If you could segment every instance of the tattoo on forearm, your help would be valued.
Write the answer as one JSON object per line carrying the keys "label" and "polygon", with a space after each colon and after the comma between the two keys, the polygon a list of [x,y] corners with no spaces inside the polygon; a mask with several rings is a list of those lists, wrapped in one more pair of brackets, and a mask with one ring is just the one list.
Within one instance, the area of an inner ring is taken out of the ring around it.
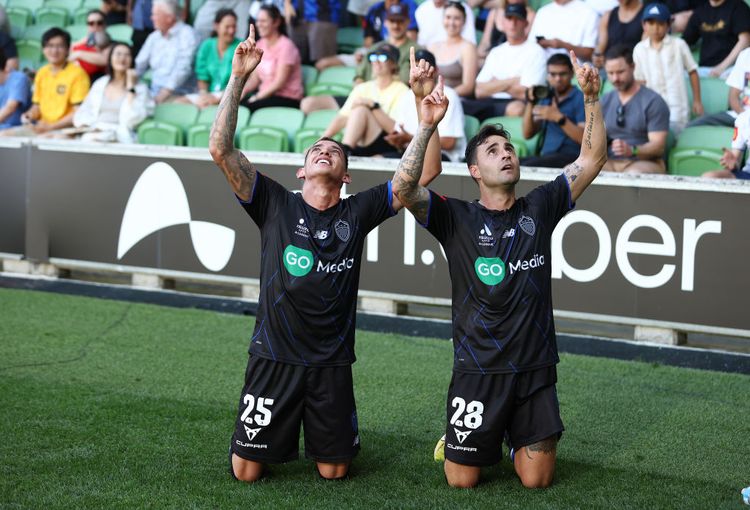
{"label": "tattoo on forearm", "polygon": [[590,112],[588,123],[586,127],[586,135],[585,142],[587,149],[591,150],[592,146],[591,139],[593,130],[594,118],[594,111]]}
{"label": "tattoo on forearm", "polygon": [[427,146],[434,130],[420,127],[417,133],[410,143],[401,159],[393,180],[395,187],[398,191],[398,198],[412,213],[420,222],[426,219],[429,197],[427,190],[419,185],[423,167],[425,154]]}
{"label": "tattoo on forearm", "polygon": [[555,452],[556,450],[557,439],[553,438],[548,438],[546,439],[535,443],[528,446],[524,449],[526,454],[527,458],[531,459],[535,458],[532,453],[537,453],[550,454]]}
{"label": "tattoo on forearm", "polygon": [[597,98],[585,98],[584,100],[584,104],[589,105],[597,103],[600,100]]}

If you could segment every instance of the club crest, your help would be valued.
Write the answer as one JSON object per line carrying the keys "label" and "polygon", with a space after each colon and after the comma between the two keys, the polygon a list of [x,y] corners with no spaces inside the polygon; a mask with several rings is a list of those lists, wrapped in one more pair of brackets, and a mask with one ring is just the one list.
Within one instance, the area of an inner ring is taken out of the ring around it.
{"label": "club crest", "polygon": [[334,230],[337,236],[341,241],[346,242],[349,240],[351,233],[350,226],[347,221],[342,220],[338,220],[334,226]]}
{"label": "club crest", "polygon": [[535,233],[535,224],[534,220],[530,217],[523,215],[519,220],[519,226],[521,230],[530,236],[533,236]]}

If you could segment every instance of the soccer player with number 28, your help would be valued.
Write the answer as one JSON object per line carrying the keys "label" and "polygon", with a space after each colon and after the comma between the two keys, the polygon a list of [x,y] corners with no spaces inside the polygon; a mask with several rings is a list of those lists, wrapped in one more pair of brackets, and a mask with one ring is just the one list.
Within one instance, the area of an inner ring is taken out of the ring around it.
{"label": "soccer player with number 28", "polygon": [[[360,448],[351,369],[354,357],[355,315],[361,258],[366,234],[402,207],[392,194],[390,181],[341,200],[342,185],[351,181],[347,168],[347,155],[339,143],[331,139],[320,139],[305,153],[304,166],[297,171],[297,177],[304,180],[301,194],[292,193],[262,173],[233,145],[240,96],[247,79],[260,62],[264,51],[256,47],[254,30],[251,25],[249,37],[236,48],[232,64],[232,75],[222,98],[210,136],[209,149],[213,159],[225,175],[243,208],[261,230],[261,293],[243,389],[229,453],[233,477],[251,483],[262,476],[265,465],[297,459],[300,424],[304,426],[305,454],[316,462],[320,477],[336,480],[347,475],[350,463]],[[413,86],[418,86],[423,73],[413,73]],[[436,164],[430,168],[440,169],[439,146]],[[438,174],[424,175],[425,184]]]}
{"label": "soccer player with number 28", "polygon": [[599,102],[600,77],[592,66],[574,67],[584,97],[586,118],[581,154],[555,180],[534,189],[524,197],[516,198],[515,187],[520,178],[520,163],[507,133],[499,126],[485,126],[469,143],[466,150],[467,169],[479,187],[480,200],[471,202],[443,197],[419,185],[420,179],[427,143],[441,117],[436,115],[427,123],[433,104],[424,103],[420,128],[402,158],[391,190],[442,245],[448,261],[452,286],[454,365],[447,401],[447,427],[443,442],[447,482],[454,487],[474,487],[479,481],[481,467],[498,463],[502,454],[502,441],[507,438],[514,454],[514,468],[525,487],[548,487],[552,482],[556,460],[556,446],[563,430],[555,387],[558,358],[551,298],[550,241],[553,229],[599,172],[606,160],[606,135]]}

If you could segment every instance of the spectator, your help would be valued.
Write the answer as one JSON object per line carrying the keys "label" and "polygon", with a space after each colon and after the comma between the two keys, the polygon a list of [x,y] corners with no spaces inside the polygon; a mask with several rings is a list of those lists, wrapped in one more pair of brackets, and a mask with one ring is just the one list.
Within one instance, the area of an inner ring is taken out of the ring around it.
{"label": "spectator", "polygon": [[344,129],[343,145],[354,156],[370,156],[383,154],[392,151],[392,147],[385,139],[386,135],[393,132],[396,125],[396,114],[400,99],[408,89],[407,85],[397,79],[399,55],[398,49],[390,44],[384,44],[368,56],[373,65],[373,80],[356,85],[344,104],[324,132],[323,137],[332,137]]}
{"label": "spectator", "polygon": [[[477,51],[479,59],[483,62],[490,50],[506,41],[507,39],[502,26],[505,6],[494,8],[489,12],[480,43],[478,45]],[[515,0],[504,3],[505,5],[515,3],[523,4],[527,10],[527,23],[525,36],[528,36],[536,11],[531,8],[527,5],[525,0],[519,1]]]}
{"label": "spectator", "polygon": [[133,51],[137,58],[143,45],[148,37],[154,30],[153,22],[151,18],[152,10],[152,0],[128,0],[127,11],[127,23],[132,26],[133,30],[132,40],[133,44]]}
{"label": "spectator", "polygon": [[[389,44],[396,47],[399,51],[400,56],[399,63],[399,78],[404,84],[409,84],[409,71],[410,67],[409,52],[411,47],[416,47],[416,43],[407,36],[407,30],[409,23],[409,15],[408,6],[404,3],[397,2],[389,7],[386,17],[385,23],[388,34],[387,39],[374,44],[371,49],[371,53],[375,51],[384,44]],[[355,76],[355,83],[361,83],[372,79],[372,65],[368,60],[364,60],[358,65],[357,72]]]}
{"label": "spectator", "polygon": [[81,67],[67,61],[70,45],[70,35],[62,29],[55,27],[46,31],[42,37],[43,54],[48,63],[39,69],[35,75],[31,108],[21,116],[22,123],[31,125],[9,129],[4,134],[23,136],[40,135],[71,126],[74,113],[87,95],[90,84],[89,77]]}
{"label": "spectator", "polygon": [[619,0],[619,4],[612,10],[604,13],[599,22],[597,47],[593,55],[592,63],[598,68],[602,68],[604,64],[604,55],[610,47],[616,44],[623,44],[632,48],[641,41],[643,36],[642,17],[643,5],[641,0]]}
{"label": "spectator", "polygon": [[[527,88],[527,99],[523,119],[523,138],[530,139],[541,130],[543,142],[539,155],[521,159],[521,165],[562,168],[576,160],[580,153],[585,120],[583,94],[580,90],[572,85],[574,69],[569,56],[562,54],[554,54],[547,60],[547,86]],[[538,93],[547,97],[537,97]]]}
{"label": "spectator", "polygon": [[437,65],[440,69],[446,85],[462,97],[469,97],[473,96],[477,71],[477,49],[475,43],[463,39],[461,35],[466,22],[466,12],[462,4],[457,2],[449,2],[444,9],[443,25],[446,33],[446,39],[432,43],[428,48],[437,59]]}
{"label": "spectator", "polygon": [[726,84],[729,86],[728,101],[731,110],[707,115],[695,119],[688,124],[689,127],[701,125],[733,126],[737,116],[750,107],[750,47],[741,52],[737,59],[736,63],[726,80]]}
{"label": "spectator", "polygon": [[[236,35],[240,40],[244,40],[247,36],[251,17],[254,19],[261,4],[260,0],[257,2],[257,7],[254,12],[255,16],[250,16],[250,10],[256,3],[249,0],[207,0],[198,9],[195,15],[192,25],[200,41],[213,37],[216,30],[216,19],[219,12],[231,11],[235,14]],[[283,2],[280,2],[279,7],[283,7]]]}
{"label": "spectator", "polygon": [[128,143],[135,143],[137,139],[135,131],[138,125],[153,112],[153,103],[146,85],[138,82],[137,74],[133,68],[134,60],[131,46],[118,42],[113,44],[107,68],[107,74],[96,81],[80,107],[75,113],[73,119],[74,126],[83,132],[82,140]]}
{"label": "spectator", "polygon": [[618,0],[584,0],[585,3],[596,13],[597,17],[597,23],[600,21],[602,16],[606,13],[617,7],[618,3]]}
{"label": "spectator", "polygon": [[184,101],[193,103],[202,108],[219,103],[223,92],[231,75],[232,63],[233,56],[236,48],[241,41],[235,37],[237,20],[235,12],[231,9],[220,9],[215,15],[213,37],[202,42],[197,52],[195,64],[195,72],[198,82],[198,94],[186,94]]}
{"label": "spectator", "polygon": [[337,41],[336,37],[338,25],[340,18],[341,4],[339,0],[285,0],[284,9],[284,15],[291,39],[298,48],[303,64],[313,64],[321,58],[333,56],[337,54]]}
{"label": "spectator", "polygon": [[671,34],[680,34],[684,32],[686,28],[693,11],[699,0],[666,0],[666,4],[672,13],[671,26]]}
{"label": "spectator", "polygon": [[150,89],[157,103],[161,103],[170,99],[174,95],[182,95],[192,92],[194,86],[192,66],[196,49],[196,37],[193,29],[178,18],[179,10],[175,0],[153,0],[152,17],[155,29],[148,37],[136,59],[136,69],[140,78],[150,69],[152,73]]}
{"label": "spectator", "polygon": [[[443,23],[444,11],[444,7],[451,2],[444,0],[426,0],[417,7],[415,14],[418,27],[418,34],[417,41],[420,46],[427,47],[432,43],[445,40],[447,36]],[[476,43],[476,34],[474,14],[470,6],[465,2],[460,2],[462,5],[467,15],[465,24],[462,31],[461,36],[471,43]]]}
{"label": "spectator", "polygon": [[406,35],[413,41],[417,41],[417,33],[418,27],[415,14],[417,6],[414,0],[384,0],[374,4],[368,11],[364,19],[363,25],[364,31],[364,47],[369,49],[375,43],[381,41],[386,40],[389,32],[386,22],[388,9],[393,5],[402,4],[406,5],[408,12],[408,23]]}
{"label": "spectator", "polygon": [[685,41],[691,46],[701,40],[698,72],[700,76],[709,76],[727,78],[740,52],[750,45],[750,8],[741,0],[709,0],[702,3],[695,8],[683,34]]}
{"label": "spectator", "polygon": [[463,100],[464,114],[475,116],[481,120],[496,116],[519,116],[523,115],[526,89],[531,86],[544,83],[546,71],[546,58],[544,50],[532,39],[525,36],[527,11],[523,4],[508,4],[505,9],[503,20],[503,27],[508,41],[491,50],[476,80],[475,92],[476,100]]}
{"label": "spectator", "polygon": [[739,166],[742,160],[742,155],[747,149],[750,138],[750,111],[744,111],[739,115],[735,121],[735,128],[734,135],[731,145],[731,150],[723,149],[724,153],[720,161],[723,169],[704,173],[702,177],[711,178],[738,179],[746,180],[750,180],[750,159],[741,170]]}
{"label": "spectator", "polygon": [[105,15],[105,20],[107,25],[122,24],[127,22],[127,0],[102,0],[100,7],[100,11]]}
{"label": "spectator", "polygon": [[5,65],[0,70],[11,71],[19,69],[19,62],[17,48],[13,39],[7,33],[0,31],[0,48],[5,56]]}
{"label": "spectator", "polygon": [[92,81],[104,75],[108,61],[111,41],[106,31],[107,24],[105,18],[105,14],[99,10],[90,10],[87,15],[87,33],[83,38],[72,45],[70,54],[68,58],[69,62],[77,62],[87,73]]}
{"label": "spectator", "polygon": [[263,51],[263,60],[248,80],[243,91],[244,98],[242,104],[248,107],[251,111],[270,106],[281,106],[298,108],[304,93],[302,80],[301,61],[299,51],[292,41],[285,35],[285,29],[280,11],[274,5],[263,5],[258,15],[257,22],[260,38],[256,46]]}
{"label": "spectator", "polygon": [[591,61],[597,37],[598,19],[596,12],[581,0],[555,0],[553,2],[541,7],[537,13],[528,37],[537,39],[539,45],[546,49],[547,57],[555,53],[566,53],[573,50],[580,61]]}
{"label": "spectator", "polygon": [[633,58],[635,66],[635,79],[644,84],[665,99],[670,109],[670,128],[677,137],[687,124],[689,115],[687,91],[684,78],[686,71],[689,75],[693,96],[692,112],[696,115],[703,115],[703,106],[701,100],[700,83],[697,71],[697,67],[690,50],[684,40],[667,35],[671,16],[666,5],[661,3],[652,3],[645,8],[643,16],[643,29],[648,38],[637,44],[633,52]]}
{"label": "spectator", "polygon": [[609,171],[632,173],[665,173],[664,155],[669,127],[669,109],[666,103],[657,93],[638,83],[634,78],[634,66],[631,49],[626,46],[613,46],[606,55],[605,64],[608,79],[616,89],[602,96],[602,111],[607,131],[609,147],[609,159],[603,169]]}
{"label": "spectator", "polygon": [[[451,87],[445,86],[444,91],[449,103],[445,116],[437,126],[443,158],[444,161],[460,162],[464,155],[466,144],[464,128],[464,115],[459,96]],[[402,95],[396,114],[397,123],[393,132],[386,136],[386,140],[398,151],[399,158],[419,129],[419,123],[413,90],[409,90]],[[436,76],[439,71],[434,55],[426,50],[417,50],[414,56],[416,62],[423,60],[435,68]]]}
{"label": "spectator", "polygon": [[30,101],[30,85],[29,80],[25,73],[15,70],[8,70],[6,64],[6,57],[2,48],[0,48],[0,130],[4,130],[21,124],[21,114],[29,107]]}

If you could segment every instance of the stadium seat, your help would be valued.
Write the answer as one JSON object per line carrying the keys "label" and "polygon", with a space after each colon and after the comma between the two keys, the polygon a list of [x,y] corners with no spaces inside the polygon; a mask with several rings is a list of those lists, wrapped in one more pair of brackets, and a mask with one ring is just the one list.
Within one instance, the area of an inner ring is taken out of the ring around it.
{"label": "stadium seat", "polygon": [[81,6],[81,0],[46,0],[44,4],[45,7],[57,7],[66,10],[68,14],[70,19],[72,20],[76,10]]}
{"label": "stadium seat", "polygon": [[335,109],[325,109],[311,112],[304,119],[302,127],[304,129],[316,129],[325,130],[339,111]]}
{"label": "stadium seat", "polygon": [[464,128],[465,135],[467,142],[476,135],[480,128],[480,124],[479,120],[475,117],[471,115],[465,115]]}
{"label": "stadium seat", "polygon": [[304,121],[304,116],[303,112],[295,108],[283,107],[267,107],[255,111],[250,118],[249,127],[270,127],[286,131],[288,136],[286,147],[292,144],[296,133],[301,128]]}
{"label": "stadium seat", "polygon": [[45,5],[35,13],[35,23],[38,25],[46,25],[51,26],[64,27],[68,25],[69,16],[69,12],[67,9],[59,7]]}
{"label": "stadium seat", "polygon": [[304,128],[295,133],[293,152],[300,153],[305,153],[305,151],[323,135],[324,130],[317,128]]}
{"label": "stadium seat", "polygon": [[538,134],[528,140],[524,139],[522,133],[522,117],[515,117],[503,116],[501,117],[493,117],[485,119],[480,125],[480,129],[486,125],[491,124],[501,124],[506,131],[510,134],[511,141],[515,148],[519,158],[527,156],[536,152],[536,144],[538,140]]}
{"label": "stadium seat", "polygon": [[78,25],[84,25],[85,27],[87,21],[88,13],[91,9],[84,6],[82,6],[74,10],[73,19],[73,24]]}
{"label": "stadium seat", "polygon": [[169,123],[180,127],[185,131],[195,124],[198,117],[199,110],[197,106],[191,104],[173,103],[163,103],[156,106],[153,117],[154,120]]}
{"label": "stadium seat", "polygon": [[712,149],[721,152],[722,148],[729,148],[733,134],[733,128],[722,126],[696,126],[687,128],[682,131],[677,139],[675,149],[696,148]]}
{"label": "stadium seat", "polygon": [[142,144],[159,145],[172,145],[179,146],[183,145],[184,136],[183,131],[180,127],[169,123],[155,120],[145,120],[137,129],[138,142]]}
{"label": "stadium seat", "polygon": [[197,124],[190,127],[187,131],[187,137],[186,142],[187,146],[192,147],[208,148],[209,144],[209,136],[211,127],[210,124]]}
{"label": "stadium seat", "polygon": [[287,152],[289,144],[287,133],[283,130],[278,128],[265,126],[251,126],[243,129],[239,135],[239,148],[243,150],[281,152]]}
{"label": "stadium seat", "polygon": [[314,66],[308,65],[302,65],[302,72],[305,96],[309,95],[308,90],[309,92],[310,87],[315,84],[318,78],[318,70]]}
{"label": "stadium seat", "polygon": [[48,30],[57,25],[39,24],[35,24],[29,26],[24,29],[23,35],[23,39],[41,41],[43,34]]}
{"label": "stadium seat", "polygon": [[44,0],[7,0],[6,10],[18,7],[26,9],[31,11],[32,13],[37,11],[44,6]]}
{"label": "stadium seat", "polygon": [[353,88],[352,84],[348,85],[329,83],[317,83],[312,85],[306,95],[309,96],[319,96],[323,95],[340,96],[348,96]]}
{"label": "stadium seat", "polygon": [[70,34],[72,42],[74,43],[79,40],[84,38],[87,35],[88,29],[86,25],[81,25],[78,24],[74,25],[70,25],[64,28]]}
{"label": "stadium seat", "polygon": [[338,27],[336,37],[338,48],[338,53],[344,53],[351,54],[358,48],[363,46],[364,39],[363,28],[359,27]]}
{"label": "stadium seat", "polygon": [[707,171],[718,170],[722,169],[720,161],[723,152],[707,149],[682,149],[676,148],[671,151],[669,157],[669,162],[668,173],[673,175],[694,176],[700,176]]}
{"label": "stadium seat", "polygon": [[337,84],[352,87],[354,78],[357,70],[353,67],[341,66],[334,66],[325,69],[319,73],[316,83],[331,84]]}
{"label": "stadium seat", "polygon": [[[729,91],[729,87],[723,79],[705,77],[700,79],[701,97],[705,114],[711,114],[723,112],[729,109],[728,99]],[[688,90],[690,90],[690,101],[692,104],[692,91],[688,84]]]}
{"label": "stadium seat", "polygon": [[39,68],[43,58],[41,48],[41,43],[39,39],[29,40],[21,39],[16,42],[17,51],[19,60],[20,69],[31,69],[35,70]]}
{"label": "stadium seat", "polygon": [[101,5],[101,0],[83,0],[81,6],[87,10],[100,9]]}
{"label": "stadium seat", "polygon": [[[200,110],[195,124],[213,124],[218,106],[219,105],[211,105]],[[239,105],[238,109],[237,126],[238,129],[246,126],[247,125],[251,115],[250,111],[246,106]]]}
{"label": "stadium seat", "polygon": [[107,27],[106,30],[112,40],[117,41],[124,42],[128,44],[132,44],[132,39],[133,29],[130,25],[124,24],[114,24]]}
{"label": "stadium seat", "polygon": [[33,14],[30,9],[20,6],[15,6],[6,8],[6,14],[10,24],[13,28],[22,33],[24,29],[32,24],[33,20]]}
{"label": "stadium seat", "polygon": [[668,162],[668,173],[679,175],[700,175],[706,171],[720,169],[719,159],[722,155],[722,149],[730,146],[734,128],[721,126],[696,126],[685,128],[677,139],[675,146],[669,153]]}
{"label": "stadium seat", "polygon": [[[613,86],[611,81],[607,80],[608,81],[604,81],[601,85],[600,92],[600,96],[601,96],[611,91],[615,90],[614,86]],[[577,79],[574,79],[574,81],[577,85]]]}

